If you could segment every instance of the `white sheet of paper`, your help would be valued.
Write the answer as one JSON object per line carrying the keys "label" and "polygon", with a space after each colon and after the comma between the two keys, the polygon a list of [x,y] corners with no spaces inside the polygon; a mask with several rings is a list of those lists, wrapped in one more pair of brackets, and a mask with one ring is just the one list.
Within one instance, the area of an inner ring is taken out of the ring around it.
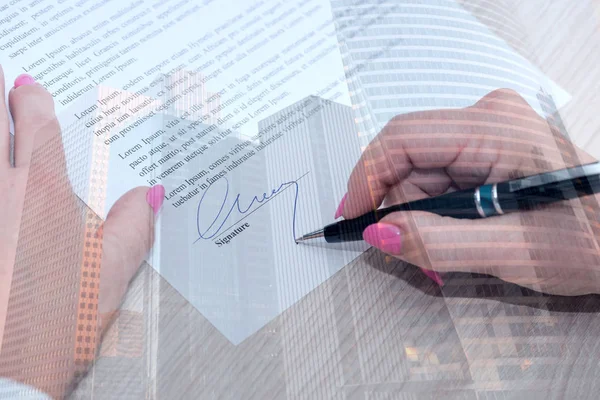
{"label": "white sheet of paper", "polygon": [[[27,38],[16,40],[11,30],[0,38],[10,56],[2,64],[8,78],[27,71],[55,95],[74,191],[103,218],[117,199],[134,186],[161,183],[166,187],[166,199],[157,224],[156,246],[147,261],[234,344],[240,343],[336,272],[367,248],[361,243],[339,245],[295,245],[293,237],[331,223],[337,204],[345,192],[348,177],[370,135],[360,131],[345,75],[353,64],[343,61],[329,0],[300,0],[293,2],[270,0],[249,2],[240,0],[93,2],[53,1],[49,10],[40,5],[24,11],[12,6],[14,16],[0,25],[0,30],[26,21],[14,30]],[[569,96],[551,82],[547,86],[560,107]],[[364,78],[370,74],[368,70],[357,74],[360,86]],[[461,8],[449,0],[447,7],[455,12]],[[460,97],[466,102],[477,101],[476,95]],[[516,86],[507,77],[505,87]],[[366,97],[373,105],[377,96]],[[486,28],[471,17],[469,21]],[[371,104],[371,112],[381,111]]]}

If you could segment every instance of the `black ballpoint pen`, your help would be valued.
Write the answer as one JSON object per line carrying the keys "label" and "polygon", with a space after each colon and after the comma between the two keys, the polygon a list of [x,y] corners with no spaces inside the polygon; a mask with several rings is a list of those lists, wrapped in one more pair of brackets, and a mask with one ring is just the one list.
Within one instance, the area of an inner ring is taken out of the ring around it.
{"label": "black ballpoint pen", "polygon": [[600,192],[600,163],[592,163],[571,168],[544,173],[514,180],[490,184],[433,197],[396,205],[374,211],[353,219],[340,221],[326,226],[322,229],[305,235],[297,239],[296,243],[312,239],[322,238],[331,243],[363,240],[362,232],[370,225],[376,223],[390,213],[401,211],[426,211],[442,216],[466,219],[486,218],[511,212],[524,211],[537,206],[589,195]]}

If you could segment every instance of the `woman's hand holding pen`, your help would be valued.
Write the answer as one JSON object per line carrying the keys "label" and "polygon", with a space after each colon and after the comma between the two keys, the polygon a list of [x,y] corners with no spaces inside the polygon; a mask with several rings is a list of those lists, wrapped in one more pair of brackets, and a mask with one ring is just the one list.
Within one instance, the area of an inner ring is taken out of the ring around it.
{"label": "woman's hand holding pen", "polygon": [[[489,94],[472,106],[462,109],[426,111],[401,115],[391,120],[367,148],[351,174],[348,184],[348,192],[340,204],[336,217],[355,218],[376,208],[438,195],[453,191],[592,162],[594,158],[571,145],[571,149],[561,147],[555,137],[559,132],[536,113],[522,97],[510,90],[498,90]],[[479,220],[454,219],[424,212],[402,212],[390,214],[364,231],[363,236],[367,242],[385,252],[422,268],[435,278],[437,274],[452,271],[490,274],[504,280],[542,292],[563,295],[576,295],[600,292],[600,250],[595,232],[599,209],[595,195],[528,211]]]}

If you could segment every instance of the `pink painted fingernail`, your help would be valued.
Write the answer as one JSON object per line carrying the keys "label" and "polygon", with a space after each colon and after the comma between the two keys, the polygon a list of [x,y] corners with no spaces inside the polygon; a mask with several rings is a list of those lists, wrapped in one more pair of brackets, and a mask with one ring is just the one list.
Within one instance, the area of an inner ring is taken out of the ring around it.
{"label": "pink painted fingernail", "polygon": [[160,209],[162,205],[164,200],[165,190],[164,186],[158,184],[149,189],[146,196],[146,200],[153,210],[155,215],[157,214]]}
{"label": "pink painted fingernail", "polygon": [[32,85],[36,83],[35,80],[31,75],[27,74],[20,74],[15,80],[14,84],[14,88],[17,88],[24,85]]}
{"label": "pink painted fingernail", "polygon": [[334,219],[337,219],[342,216],[342,215],[344,211],[344,205],[346,201],[348,194],[346,193],[339,204],[334,216]]}
{"label": "pink painted fingernail", "polygon": [[398,255],[401,251],[401,231],[397,226],[383,223],[377,223],[366,228],[363,233],[363,239],[368,243],[375,247],[376,247],[385,252],[394,255]]}
{"label": "pink painted fingernail", "polygon": [[421,269],[424,274],[426,275],[440,286],[444,286],[444,283],[442,279],[440,274],[434,271],[429,270],[425,269]]}

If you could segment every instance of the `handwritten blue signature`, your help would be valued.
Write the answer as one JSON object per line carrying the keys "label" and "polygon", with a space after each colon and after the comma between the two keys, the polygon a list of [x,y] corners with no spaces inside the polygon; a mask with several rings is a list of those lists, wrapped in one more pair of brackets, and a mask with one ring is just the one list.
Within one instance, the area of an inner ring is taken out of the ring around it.
{"label": "handwritten blue signature", "polygon": [[[241,194],[237,194],[234,199],[232,204],[225,215],[223,212],[228,202],[229,192],[229,182],[226,177],[222,177],[227,183],[225,192],[222,196],[220,207],[218,211],[207,228],[202,228],[200,214],[206,194],[213,189],[214,184],[212,184],[206,189],[198,203],[196,221],[198,237],[194,242],[195,243],[202,239],[209,240],[215,237],[221,233],[223,228],[234,212],[240,215],[247,215],[252,211],[256,210],[261,205],[267,202],[286,189],[290,187],[294,187],[295,191],[292,216],[293,220],[292,227],[292,233],[295,241],[296,214],[299,191],[299,185],[297,180],[281,183],[276,189],[272,189],[269,194],[265,193],[259,196],[254,196],[246,207],[241,206]],[[214,226],[215,228],[212,233],[209,233]]]}

